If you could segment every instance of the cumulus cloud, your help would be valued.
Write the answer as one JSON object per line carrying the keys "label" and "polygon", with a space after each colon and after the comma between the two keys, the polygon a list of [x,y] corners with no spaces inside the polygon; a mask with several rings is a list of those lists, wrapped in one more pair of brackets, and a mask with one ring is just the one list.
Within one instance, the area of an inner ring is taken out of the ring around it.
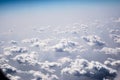
{"label": "cumulus cloud", "polygon": [[44,46],[48,45],[44,42],[36,42],[32,44],[31,47],[36,47]]}
{"label": "cumulus cloud", "polygon": [[31,80],[58,80],[59,79],[56,75],[52,75],[46,74],[46,75],[39,71],[36,71],[32,70],[28,72],[30,73],[28,74],[33,74],[33,77],[35,77]]}
{"label": "cumulus cloud", "polygon": [[50,78],[46,80],[59,80],[59,77],[55,75],[52,75],[48,77]]}
{"label": "cumulus cloud", "polygon": [[9,62],[9,60],[5,59],[3,55],[0,55],[0,65],[4,64]]}
{"label": "cumulus cloud", "polygon": [[[111,59],[107,59],[104,63],[103,65],[102,63],[95,61],[89,61],[85,59],[80,59],[80,57],[78,56],[81,56],[88,59],[93,59],[88,57],[90,55],[94,57],[94,54],[82,54],[84,55],[78,54],[86,50],[79,42],[82,42],[79,37],[79,36],[83,35],[83,32],[87,32],[87,30],[90,28],[86,25],[82,24],[80,25],[76,25],[71,27],[73,28],[69,28],[69,26],[63,30],[59,31],[59,28],[58,30],[59,36],[62,33],[66,35],[66,33],[69,34],[71,39],[65,39],[67,38],[61,39],[61,37],[60,36],[57,40],[56,37],[52,35],[52,37],[50,38],[55,38],[52,43],[51,39],[47,39],[42,40],[39,38],[24,39],[20,45],[24,45],[25,47],[16,46],[12,46],[14,45],[18,43],[17,41],[11,40],[9,45],[7,42],[3,47],[4,51],[3,53],[4,55],[2,56],[0,56],[0,68],[6,73],[11,80],[20,80],[25,78],[26,76],[31,75],[29,79],[32,80],[111,80],[115,79],[116,75],[117,75],[117,71],[120,66],[120,60]],[[101,48],[99,49],[98,49],[101,53],[110,54],[119,54],[120,52],[120,48],[118,47],[113,48],[109,46],[110,47],[104,47],[106,44],[97,34],[95,35],[82,36],[82,39],[88,44],[87,46],[85,45],[86,48],[88,45],[96,47],[97,46]],[[119,30],[111,30],[111,36],[116,43],[119,43],[120,41]],[[6,44],[8,46],[11,44],[14,44],[11,46],[6,48]],[[71,33],[75,33],[75,36],[71,35]],[[88,47],[88,50],[92,50],[89,52],[92,53],[93,50],[89,49]],[[46,52],[42,51],[44,50],[47,49],[47,51]],[[5,55],[11,55],[13,55],[9,57]],[[59,52],[59,55],[56,56],[56,52],[58,54]],[[13,53],[20,53],[14,55]],[[74,53],[72,54],[67,54],[65,53]],[[30,52],[32,51],[38,51],[36,52]],[[67,36],[62,36],[62,38],[65,37]],[[18,69],[22,69],[20,70],[18,72]],[[65,55],[66,56],[61,56],[61,55]],[[92,32],[88,32],[89,33],[87,34],[91,33]],[[79,59],[75,59],[75,58],[79,58]],[[6,63],[10,63],[10,65],[8,64]],[[2,43],[1,41],[0,44]],[[77,37],[76,35],[77,33]],[[14,63],[15,61],[15,65]],[[15,72],[15,76],[14,74]]]}
{"label": "cumulus cloud", "polygon": [[22,40],[22,43],[33,43],[39,41],[39,38],[32,38],[30,39],[26,39]]}
{"label": "cumulus cloud", "polygon": [[101,40],[101,38],[96,35],[91,35],[87,36],[82,36],[82,39],[87,42],[88,45],[93,46],[101,46],[105,45],[105,42]]}
{"label": "cumulus cloud", "polygon": [[120,30],[116,29],[112,29],[108,32],[111,34],[120,34]]}
{"label": "cumulus cloud", "polygon": [[111,30],[110,31],[110,35],[109,36],[113,39],[115,43],[120,43],[120,34],[119,36],[120,32],[118,29],[114,29],[116,30],[113,29]]}
{"label": "cumulus cloud", "polygon": [[11,47],[5,47],[4,50],[4,55],[12,55],[12,53],[24,53],[28,52],[28,48],[24,47],[13,46]]}
{"label": "cumulus cloud", "polygon": [[37,60],[38,56],[36,52],[33,52],[29,53],[19,54],[13,58],[13,60],[18,62],[19,64],[28,65],[26,64],[30,65],[34,65],[37,64]]}
{"label": "cumulus cloud", "polygon": [[[57,44],[53,46],[52,45],[52,49],[56,52],[69,52],[70,53],[77,50],[77,47],[80,47],[78,43],[77,42],[66,39],[61,39],[63,40],[59,40],[61,41]],[[82,47],[81,46],[81,48],[82,48]]]}
{"label": "cumulus cloud", "polygon": [[120,54],[120,48],[118,47],[114,48],[104,47],[100,50],[97,51],[107,54],[114,54],[115,55]]}
{"label": "cumulus cloud", "polygon": [[62,65],[60,63],[54,62],[44,61],[46,62],[39,62],[40,68],[48,72],[53,73],[55,72],[55,68],[58,68]]}
{"label": "cumulus cloud", "polygon": [[13,44],[17,44],[17,41],[13,40],[12,40],[8,43]]}
{"label": "cumulus cloud", "polygon": [[7,77],[11,80],[21,80],[21,77],[19,76],[15,76],[14,74],[14,76],[10,74],[7,74]]}
{"label": "cumulus cloud", "polygon": [[115,80],[119,80],[120,78],[120,60],[118,60],[111,58],[107,58],[106,62],[105,60],[104,63],[105,65],[112,68],[117,70],[117,75],[115,79]]}
{"label": "cumulus cloud", "polygon": [[43,70],[43,71],[52,73],[55,72],[54,68],[62,66],[60,65],[62,64],[55,62],[51,62],[47,61],[41,62],[38,60],[38,53],[34,52],[30,52],[32,53],[28,53],[20,54],[18,55],[11,59],[13,59],[13,60],[18,62],[19,64],[27,66],[35,66],[33,67],[38,66],[39,66],[39,69]]}
{"label": "cumulus cloud", "polygon": [[68,63],[72,61],[73,60],[67,57],[63,57],[59,59],[58,58],[58,62],[59,62],[63,64],[64,64]]}
{"label": "cumulus cloud", "polygon": [[38,38],[33,38],[29,39],[26,39],[22,40],[22,43],[31,43],[31,45],[29,46],[34,47],[43,47],[47,46],[47,45],[50,41],[50,39],[46,39],[42,40]]}
{"label": "cumulus cloud", "polygon": [[109,67],[111,67],[115,69],[120,69],[120,60],[116,60],[111,58],[109,58],[103,63]]}
{"label": "cumulus cloud", "polygon": [[31,80],[47,80],[47,75],[45,75],[39,71],[36,71],[32,70],[28,72],[31,74],[33,74],[34,78],[34,79]]}
{"label": "cumulus cloud", "polygon": [[0,67],[3,71],[4,72],[7,74],[9,73],[10,74],[18,72],[16,71],[18,70],[14,67],[8,64],[2,64],[4,65],[0,65]]}
{"label": "cumulus cloud", "polygon": [[111,34],[113,35],[110,35],[113,39],[115,43],[120,43],[120,35],[115,34]]}
{"label": "cumulus cloud", "polygon": [[71,80],[84,80],[82,79],[89,80],[97,80],[110,79],[114,79],[116,75],[116,70],[114,70],[110,68],[109,68],[106,66],[96,61],[92,61],[90,62],[84,59],[76,59],[75,61],[71,62],[71,63],[68,68],[67,66],[66,68],[62,69],[61,73],[64,79],[63,80],[69,79],[68,80],[70,79]]}

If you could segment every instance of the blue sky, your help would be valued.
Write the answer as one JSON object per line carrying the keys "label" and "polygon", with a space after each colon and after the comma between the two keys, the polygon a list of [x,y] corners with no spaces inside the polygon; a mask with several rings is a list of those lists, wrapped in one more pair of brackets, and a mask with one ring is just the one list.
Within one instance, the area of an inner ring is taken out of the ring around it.
{"label": "blue sky", "polygon": [[41,10],[49,10],[53,9],[51,10],[56,9],[54,10],[63,9],[61,10],[68,8],[70,9],[73,8],[75,9],[77,5],[78,8],[79,6],[92,7],[101,6],[99,7],[106,6],[119,6],[120,2],[120,0],[0,0],[0,13],[4,13],[3,14],[10,12],[17,11],[28,11],[40,9]]}
{"label": "blue sky", "polygon": [[[68,21],[68,23],[77,22],[80,20],[86,19],[91,16],[92,16],[92,19],[95,16],[99,17],[99,15],[102,15],[104,18],[105,14],[106,16],[113,15],[112,13],[115,13],[116,15],[119,14],[119,6],[120,0],[0,0],[0,25],[2,26],[7,24],[7,26],[11,26],[15,24],[17,24],[23,21],[27,23],[28,22],[31,26],[31,23],[35,23],[35,25],[38,24],[42,24],[42,23],[46,24],[51,22],[55,24],[54,21],[57,23],[57,22],[61,24],[62,23],[64,23]],[[107,14],[110,13],[112,14]],[[14,22],[13,24],[11,23]],[[24,25],[23,22],[22,24]],[[13,22],[12,20],[13,18]],[[19,22],[16,22],[17,21]],[[12,25],[9,25],[10,24]]]}
{"label": "blue sky", "polygon": [[25,5],[29,6],[27,5],[31,6],[39,4],[40,5],[57,5],[61,4],[59,5],[66,4],[64,5],[69,4],[76,4],[83,5],[81,4],[86,5],[93,4],[91,5],[95,4],[99,5],[97,4],[106,4],[104,5],[109,4],[115,4],[115,5],[120,3],[120,0],[0,0],[0,4],[1,8],[3,6],[21,6]]}
{"label": "blue sky", "polygon": [[115,16],[113,17],[119,16],[120,12],[120,5],[119,7],[120,0],[0,0],[0,26],[5,26],[1,28],[1,32],[2,31],[5,31],[3,29],[9,27],[15,26],[19,27],[24,26],[28,27],[32,26],[49,25],[63,25],[72,24],[78,22],[86,22],[88,21],[85,21],[90,19],[91,23],[93,21],[91,20],[97,19],[95,18],[100,19]]}

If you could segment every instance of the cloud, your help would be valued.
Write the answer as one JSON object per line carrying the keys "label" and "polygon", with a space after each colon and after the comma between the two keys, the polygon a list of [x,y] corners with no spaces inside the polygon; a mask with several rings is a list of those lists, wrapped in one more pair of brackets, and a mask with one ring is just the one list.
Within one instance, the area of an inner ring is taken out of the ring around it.
{"label": "cloud", "polygon": [[[82,31],[82,34],[78,34],[80,31],[82,29],[78,29],[78,27],[74,27],[69,29],[68,30],[70,37],[68,37],[73,39],[65,39],[67,38],[61,39],[61,37],[60,36],[57,40],[57,38],[54,38],[53,42],[50,42],[51,39],[47,39],[41,40],[40,38],[36,38],[26,39],[22,40],[22,44],[18,44],[20,45],[24,45],[26,47],[16,46],[18,45],[15,46],[5,47],[11,45],[7,43],[7,44],[3,46],[5,55],[13,55],[9,57],[4,55],[2,56],[6,58],[1,58],[0,56],[0,64],[2,69],[6,68],[5,69],[6,73],[9,69],[12,71],[7,74],[13,77],[11,79],[15,80],[20,79],[25,79],[26,76],[33,75],[28,79],[37,80],[41,79],[44,80],[112,80],[116,78],[117,73],[116,71],[118,67],[119,69],[120,63],[119,65],[120,61],[118,60],[106,60],[103,64],[99,62],[95,61],[89,61],[85,59],[80,59],[79,55],[80,56],[81,56],[88,59],[89,55],[93,56],[93,57],[97,55],[92,54],[87,54],[87,52],[86,51],[84,56],[84,54],[80,55],[82,54],[78,54],[86,49],[80,44],[84,40],[88,45],[84,45],[86,46],[85,47],[92,51],[89,52],[92,53],[93,50],[89,49],[88,46],[89,45],[92,46],[97,46],[101,48],[99,49],[98,49],[101,53],[110,54],[119,54],[120,52],[120,51],[119,47],[111,48],[113,47],[104,47],[106,44],[99,36],[95,35],[82,36],[82,41],[80,40],[79,36],[84,35]],[[113,30],[112,32],[111,30],[112,38],[116,41],[118,42],[119,36],[119,30]],[[83,30],[87,31],[87,28],[89,28],[85,25],[80,25]],[[19,42],[17,42],[13,40],[11,40],[10,42],[11,44],[15,44]],[[79,35],[71,35],[71,32],[76,33]],[[47,49],[48,47],[48,51],[45,52],[41,50]],[[38,51],[38,53],[36,52],[30,52],[33,51]],[[74,53],[68,55],[67,53]],[[79,56],[79,60],[74,58],[78,58]],[[19,53],[17,54],[12,54],[14,53]],[[13,78],[16,74],[17,76]],[[67,36],[62,36],[62,37],[66,37]],[[16,73],[14,76],[13,73]],[[10,63],[10,65],[8,64],[6,63]],[[7,68],[6,66],[8,66],[8,70]],[[104,60],[103,58],[102,62]],[[20,71],[17,70],[20,69]],[[51,37],[52,38],[55,36]],[[55,54],[57,53],[58,55]],[[11,59],[12,57],[12,61]]]}
{"label": "cloud", "polygon": [[5,59],[3,55],[0,55],[0,65],[4,64],[9,62],[9,60]]}
{"label": "cloud", "polygon": [[29,73],[30,74],[32,74],[34,78],[31,80],[59,80],[59,79],[56,75],[52,75],[46,74],[46,75],[42,73],[39,71],[30,70]]}
{"label": "cloud", "polygon": [[120,34],[120,31],[117,29],[112,29],[108,32],[111,34]]}
{"label": "cloud", "polygon": [[104,63],[105,65],[112,68],[117,70],[117,75],[115,79],[115,80],[119,80],[120,78],[120,60],[113,59],[111,58],[107,58],[106,62],[105,60]]}
{"label": "cloud", "polygon": [[42,40],[38,38],[33,38],[29,39],[26,39],[22,40],[22,43],[31,43],[31,45],[29,46],[34,47],[43,47],[47,46],[47,45],[50,41],[50,39],[46,39]]}
{"label": "cloud", "polygon": [[8,64],[2,64],[4,65],[0,65],[0,67],[3,71],[4,72],[7,74],[9,73],[10,74],[18,72],[16,71],[18,70],[14,67]]}
{"label": "cloud", "polygon": [[115,43],[120,43],[120,35],[115,34],[111,34],[113,35],[110,35],[113,39]]}
{"label": "cloud", "polygon": [[88,45],[93,46],[101,46],[105,45],[105,42],[101,40],[101,38],[96,35],[91,35],[87,36],[82,36],[82,39],[87,42]]}
{"label": "cloud", "polygon": [[117,70],[120,69],[120,60],[116,60],[111,58],[109,58],[103,63],[109,67],[111,67]]}
{"label": "cloud", "polygon": [[44,42],[36,42],[32,44],[31,47],[40,47],[43,46],[41,47],[48,45]]}
{"label": "cloud", "polygon": [[61,39],[63,40],[59,40],[61,41],[57,44],[53,46],[52,45],[52,49],[56,52],[67,52],[72,53],[70,52],[76,51],[76,47],[80,45],[76,42],[66,39]]}
{"label": "cloud", "polygon": [[5,47],[4,50],[4,55],[14,55],[11,53],[24,53],[28,52],[28,48],[24,47],[13,46],[11,47]]}
{"label": "cloud", "polygon": [[55,75],[51,75],[50,80],[59,80],[58,76]]}
{"label": "cloud", "polygon": [[58,58],[58,62],[64,64],[68,63],[72,61],[73,60],[67,57],[63,57],[59,59]]}
{"label": "cloud", "polygon": [[69,79],[72,80],[84,80],[82,79],[89,80],[103,80],[104,78],[109,79],[114,79],[116,76],[116,70],[114,70],[96,61],[92,61],[90,62],[84,59],[76,59],[75,61],[71,62],[71,63],[68,68],[67,66],[66,68],[62,69],[61,74],[62,75],[64,79],[63,80]]}
{"label": "cloud", "polygon": [[120,54],[120,48],[118,47],[114,48],[104,47],[100,50],[97,51],[107,54],[114,54],[115,55]]}
{"label": "cloud", "polygon": [[34,52],[30,52],[32,53],[28,53],[20,54],[18,55],[11,59],[13,59],[13,60],[18,62],[19,64],[27,66],[31,66],[36,67],[34,66],[39,66],[39,68],[37,69],[39,69],[46,72],[54,73],[56,71],[54,70],[56,67],[60,67],[62,65],[59,63],[55,62],[43,61],[45,62],[41,62],[37,59],[39,58],[38,53]]}
{"label": "cloud", "polygon": [[18,62],[19,64],[28,65],[26,64],[30,65],[34,65],[37,64],[37,58],[38,56],[36,52],[33,52],[29,53],[19,54],[13,58],[13,60]]}
{"label": "cloud", "polygon": [[120,21],[120,17],[117,19],[113,21],[119,23]]}
{"label": "cloud", "polygon": [[39,41],[39,38],[32,38],[30,39],[26,39],[22,40],[22,43],[33,43]]}
{"label": "cloud", "polygon": [[17,44],[17,41],[13,40],[12,40],[8,43],[13,44]]}
{"label": "cloud", "polygon": [[39,64],[40,68],[48,72],[53,73],[55,72],[55,68],[57,68],[61,67],[61,64],[56,62],[53,62],[45,61],[43,62],[39,62]]}
{"label": "cloud", "polygon": [[111,34],[109,36],[113,39],[115,43],[120,43],[120,34],[119,36],[120,32],[118,29],[113,30],[115,29],[112,29],[112,31],[111,29],[109,33]]}
{"label": "cloud", "polygon": [[34,77],[35,78],[31,80],[47,80],[47,75],[45,75],[39,71],[30,70],[29,72],[31,75],[32,73]]}
{"label": "cloud", "polygon": [[10,74],[7,74],[7,77],[11,80],[21,80],[21,77],[19,76],[15,76],[14,74],[14,76]]}

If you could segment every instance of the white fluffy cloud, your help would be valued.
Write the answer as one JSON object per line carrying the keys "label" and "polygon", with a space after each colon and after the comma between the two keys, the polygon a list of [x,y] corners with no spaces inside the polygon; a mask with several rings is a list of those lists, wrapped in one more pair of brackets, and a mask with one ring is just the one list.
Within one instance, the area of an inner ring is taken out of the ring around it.
{"label": "white fluffy cloud", "polygon": [[4,56],[0,55],[0,65],[4,64],[9,62],[9,60],[5,59]]}
{"label": "white fluffy cloud", "polygon": [[30,39],[26,39],[22,40],[22,43],[33,43],[39,41],[39,38],[32,38]]}
{"label": "white fluffy cloud", "polygon": [[26,53],[28,50],[28,48],[24,47],[13,46],[11,47],[5,47],[4,50],[4,54],[7,55],[13,55],[13,53]]}
{"label": "white fluffy cloud", "polygon": [[115,35],[112,34],[111,36],[113,39],[115,43],[120,43],[120,35],[114,34]]}
{"label": "white fluffy cloud", "polygon": [[118,29],[112,30],[114,29],[110,30],[110,36],[114,41],[116,43],[120,43],[120,34],[119,36],[120,32]]}
{"label": "white fluffy cloud", "polygon": [[8,43],[13,44],[17,44],[17,41],[13,40],[12,40]]}
{"label": "white fluffy cloud", "polygon": [[[93,61],[89,61],[85,59],[81,59],[80,60],[80,56],[91,60],[94,57],[99,58],[97,57],[101,58],[101,56],[96,57],[96,54],[92,54],[93,50],[93,48],[98,49],[99,52],[107,54],[119,54],[120,52],[120,48],[115,45],[112,46],[106,45],[106,42],[102,40],[108,40],[104,37],[109,35],[109,34],[106,35],[107,32],[105,32],[105,35],[101,37],[97,36],[99,32],[95,35],[86,35],[89,34],[94,34],[97,32],[98,28],[94,29],[95,30],[90,30],[89,24],[87,25],[81,24],[76,24],[70,27],[70,26],[64,27],[66,28],[56,27],[55,26],[54,31],[51,35],[52,30],[49,34],[49,31],[46,31],[50,36],[46,35],[47,38],[52,38],[50,39],[42,39],[41,37],[37,38],[26,39],[22,40],[22,43],[13,40],[8,41],[12,44],[5,43],[6,44],[1,47],[1,51],[3,48],[3,56],[0,56],[0,67],[7,75],[11,80],[27,79],[24,77],[28,76],[30,80],[112,80],[116,78],[118,68],[120,68],[120,60],[110,59],[105,60],[107,61],[99,60],[104,62],[104,64],[101,63],[97,61]],[[120,43],[120,34],[119,36],[120,31],[118,30],[110,30],[110,36],[111,36],[115,43]],[[102,30],[103,27],[100,26],[104,24],[99,23],[101,25],[97,25],[103,32],[109,30]],[[84,52],[86,49],[80,44],[82,44],[86,47],[88,51]],[[4,44],[0,40],[0,45]],[[86,42],[85,46],[82,42]],[[90,59],[89,56],[93,56]],[[33,51],[38,51],[36,52],[31,52]],[[105,47],[105,46],[109,46],[110,47]],[[113,48],[113,46],[116,46],[116,47]],[[57,37],[59,34],[59,38]],[[21,47],[19,46],[17,45],[21,45]],[[85,56],[84,54],[80,53],[85,53]],[[82,36],[82,38],[79,37]],[[102,54],[101,54],[99,55],[104,55]],[[109,55],[107,56],[112,56],[110,55]],[[75,58],[79,58],[79,59],[77,59]],[[8,55],[13,55],[11,56]]]}
{"label": "white fluffy cloud", "polygon": [[77,50],[77,47],[80,45],[78,43],[67,39],[64,39],[60,40],[60,42],[52,47],[53,50],[57,52],[72,52]]}
{"label": "white fluffy cloud", "polygon": [[120,34],[120,31],[117,29],[112,29],[108,32],[111,34]]}
{"label": "white fluffy cloud", "polygon": [[14,67],[8,64],[2,64],[4,65],[0,65],[0,67],[3,71],[4,72],[8,74],[8,73],[12,74],[10,73],[16,73],[17,71],[18,70]]}
{"label": "white fluffy cloud", "polygon": [[32,70],[28,72],[31,74],[33,74],[34,78],[33,80],[47,80],[48,76],[47,78],[47,75],[45,75],[39,71],[34,71]]}
{"label": "white fluffy cloud", "polygon": [[69,79],[74,80],[74,79],[77,80],[84,80],[82,79],[91,80],[103,80],[104,78],[109,79],[114,79],[116,75],[116,70],[114,70],[110,68],[109,68],[102,64],[96,61],[92,61],[90,62],[84,59],[76,59],[75,61],[71,62],[72,63],[68,66],[70,67],[67,67],[63,69],[62,69],[61,73],[64,79],[63,80]]}
{"label": "white fluffy cloud", "polygon": [[21,64],[28,65],[26,64],[30,65],[34,65],[38,62],[37,61],[38,56],[36,52],[30,52],[32,53],[28,53],[20,54],[14,57],[13,60],[16,61]]}
{"label": "white fluffy cloud", "polygon": [[116,60],[111,58],[109,58],[103,63],[109,67],[111,67],[115,69],[120,69],[120,60]]}
{"label": "white fluffy cloud", "polygon": [[117,47],[115,48],[104,47],[100,50],[98,51],[106,54],[114,54],[115,55],[120,54],[120,48]]}
{"label": "white fluffy cloud", "polygon": [[88,45],[93,46],[101,46],[105,45],[105,42],[101,40],[101,38],[96,35],[91,35],[87,36],[82,36],[82,39],[86,41]]}
{"label": "white fluffy cloud", "polygon": [[21,77],[19,76],[15,76],[14,74],[14,76],[10,74],[7,74],[7,77],[11,80],[21,80]]}
{"label": "white fluffy cloud", "polygon": [[46,74],[46,75],[40,72],[41,71],[36,71],[32,70],[28,72],[30,73],[28,74],[32,74],[34,78],[31,80],[59,80],[59,79],[56,75],[52,75]]}
{"label": "white fluffy cloud", "polygon": [[33,47],[43,47],[47,46],[47,45],[50,41],[50,39],[46,39],[42,40],[38,38],[32,38],[30,39],[26,39],[22,40],[22,43],[31,43],[30,46]]}
{"label": "white fluffy cloud", "polygon": [[39,69],[44,70],[46,72],[50,72],[51,73],[55,72],[54,68],[58,67],[58,68],[62,65],[59,63],[55,62],[51,62],[47,61],[41,62],[38,60],[38,53],[34,52],[30,52],[32,53],[28,53],[20,54],[18,55],[11,59],[13,59],[13,60],[18,62],[19,64],[29,66],[34,66],[35,68],[36,65],[39,66]]}
{"label": "white fluffy cloud", "polygon": [[63,64],[64,64],[68,63],[72,61],[73,60],[67,57],[63,57],[63,58],[58,59],[58,63],[59,62]]}
{"label": "white fluffy cloud", "polygon": [[39,62],[39,64],[40,68],[48,72],[53,73],[55,72],[55,68],[57,68],[61,67],[61,64],[56,62],[52,62],[46,61],[44,62]]}

